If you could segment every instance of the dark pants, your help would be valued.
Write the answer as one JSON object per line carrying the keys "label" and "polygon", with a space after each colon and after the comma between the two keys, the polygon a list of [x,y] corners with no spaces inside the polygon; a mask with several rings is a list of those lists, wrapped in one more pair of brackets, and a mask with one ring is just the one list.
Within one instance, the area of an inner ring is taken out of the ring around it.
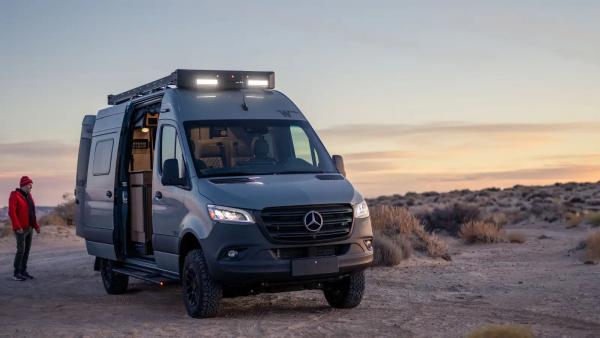
{"label": "dark pants", "polygon": [[14,273],[15,275],[26,272],[27,268],[27,263],[31,245],[32,239],[32,229],[30,228],[21,234],[15,232],[17,246],[17,250],[14,261]]}

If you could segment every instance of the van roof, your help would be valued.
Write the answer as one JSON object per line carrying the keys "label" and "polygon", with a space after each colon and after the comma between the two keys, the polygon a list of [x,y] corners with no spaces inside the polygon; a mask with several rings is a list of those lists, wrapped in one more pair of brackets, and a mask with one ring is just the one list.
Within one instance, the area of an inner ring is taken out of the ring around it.
{"label": "van roof", "polygon": [[212,120],[255,119],[272,119],[305,120],[304,116],[299,109],[289,98],[279,91],[264,89],[250,89],[210,91],[199,92],[187,89],[168,89],[165,94],[171,97],[176,106],[175,110],[178,120],[183,121]]}

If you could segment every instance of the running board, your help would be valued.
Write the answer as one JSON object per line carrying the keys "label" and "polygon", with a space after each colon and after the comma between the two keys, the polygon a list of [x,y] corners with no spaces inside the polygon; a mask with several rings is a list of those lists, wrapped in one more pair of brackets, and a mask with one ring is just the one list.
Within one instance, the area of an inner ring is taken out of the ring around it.
{"label": "running board", "polygon": [[175,280],[164,276],[156,272],[151,272],[143,271],[127,267],[113,267],[112,271],[132,277],[138,279],[154,284],[162,286],[166,285],[175,281]]}

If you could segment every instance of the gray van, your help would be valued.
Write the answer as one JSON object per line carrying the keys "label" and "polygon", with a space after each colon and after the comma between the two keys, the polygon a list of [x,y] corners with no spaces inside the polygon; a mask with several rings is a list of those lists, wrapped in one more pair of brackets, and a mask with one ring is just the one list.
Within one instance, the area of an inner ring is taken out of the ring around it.
{"label": "gray van", "polygon": [[364,270],[373,262],[372,232],[367,205],[362,197],[346,179],[342,156],[330,156],[305,117],[291,100],[274,88],[274,72],[177,70],[171,75],[108,98],[109,107],[83,119],[79,151],[75,194],[77,206],[76,221],[78,235],[84,238],[88,253],[96,257],[94,269],[100,272],[105,289],[110,294],[126,293],[129,277],[161,285],[180,281],[187,313],[193,317],[208,317],[217,315],[220,298],[305,289],[322,289],[328,303],[335,308],[353,308],[361,302],[365,285]]}

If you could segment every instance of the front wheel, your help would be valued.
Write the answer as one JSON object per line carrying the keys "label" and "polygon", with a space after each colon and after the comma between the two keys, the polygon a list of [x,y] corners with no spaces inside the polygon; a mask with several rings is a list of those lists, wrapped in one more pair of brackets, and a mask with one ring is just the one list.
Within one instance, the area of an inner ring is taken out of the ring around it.
{"label": "front wheel", "polygon": [[355,272],[340,281],[326,284],[323,290],[326,299],[330,306],[336,308],[353,308],[359,305],[362,299],[365,287],[365,275],[363,270],[358,272]]}
{"label": "front wheel", "polygon": [[188,315],[194,318],[206,318],[216,316],[222,296],[222,288],[217,282],[213,280],[208,271],[202,250],[198,249],[189,252],[186,257],[184,263],[182,279],[182,285],[184,301]]}
{"label": "front wheel", "polygon": [[115,272],[112,269],[115,263],[112,261],[106,259],[102,259],[101,266],[100,270],[104,287],[108,294],[121,294],[126,292],[128,285],[129,276],[125,275]]}

